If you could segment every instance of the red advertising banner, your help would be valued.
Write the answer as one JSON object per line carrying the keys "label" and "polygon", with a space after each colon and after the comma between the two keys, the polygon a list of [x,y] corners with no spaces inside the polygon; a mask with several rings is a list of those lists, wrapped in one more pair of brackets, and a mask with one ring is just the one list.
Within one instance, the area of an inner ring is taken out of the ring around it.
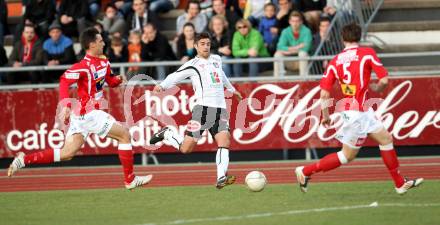
{"label": "red advertising banner", "polygon": [[[341,144],[333,138],[338,127],[338,113],[332,113],[332,118],[337,122],[328,129],[320,126],[319,84],[316,80],[303,82],[250,82],[233,84],[246,98],[239,102],[227,94],[227,104],[230,111],[230,125],[232,140],[231,150],[298,149],[308,147],[337,147]],[[391,79],[389,88],[382,94],[375,94],[370,92],[376,114],[393,136],[395,145],[440,145],[440,77],[412,77]],[[175,152],[170,146],[149,146],[149,140],[153,133],[159,130],[162,124],[168,124],[184,135],[187,121],[191,118],[191,110],[195,103],[191,84],[184,84],[171,89],[158,97],[151,92],[152,86],[130,86],[126,88],[107,89],[105,95],[108,105],[107,111],[123,124],[129,128],[132,135],[132,144],[138,152],[149,151],[156,151],[156,153]],[[0,105],[3,110],[0,116],[0,158],[11,157],[18,151],[29,152],[37,151],[47,148],[62,148],[65,133],[62,126],[55,120],[58,100],[58,89],[46,89],[27,91],[0,91]],[[90,134],[80,154],[88,155],[101,154],[115,154],[117,143],[110,139],[103,139]],[[215,141],[206,133],[200,140],[196,151],[210,151],[215,149]],[[335,86],[333,94],[336,102],[341,97],[339,87]],[[366,145],[374,146],[373,142],[367,140]]]}

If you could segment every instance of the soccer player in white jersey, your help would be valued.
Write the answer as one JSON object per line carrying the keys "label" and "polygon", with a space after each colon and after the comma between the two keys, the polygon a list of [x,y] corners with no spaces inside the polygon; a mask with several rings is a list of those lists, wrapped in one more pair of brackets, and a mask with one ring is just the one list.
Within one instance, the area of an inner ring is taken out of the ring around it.
{"label": "soccer player in white jersey", "polygon": [[[322,106],[322,124],[326,126],[330,125],[331,121],[329,116],[330,94],[333,90],[333,85],[337,80],[341,88],[340,90],[344,97],[336,105],[336,111],[340,111],[343,123],[342,128],[338,130],[336,137],[342,144],[342,148],[339,152],[328,154],[317,162],[305,166],[297,167],[295,171],[301,191],[307,192],[308,181],[312,175],[316,173],[329,171],[337,168],[354,160],[367,137],[373,139],[379,146],[381,156],[394,182],[396,192],[399,194],[404,194],[410,189],[418,186],[423,182],[423,178],[420,178],[408,180],[401,175],[399,169],[399,163],[396,152],[394,148],[391,134],[386,130],[382,123],[375,115],[373,110],[367,105],[369,87],[372,91],[379,92],[384,91],[388,84],[388,73],[381,63],[375,52],[372,48],[359,46],[359,42],[361,38],[362,31],[359,25],[355,24],[350,24],[343,27],[342,33],[345,49],[331,60],[320,82],[321,91],[320,98]],[[375,72],[379,80],[377,83],[369,84],[372,70]]]}
{"label": "soccer player in white jersey", "polygon": [[[125,82],[125,76],[114,76],[110,68],[110,63],[103,54],[104,42],[100,33],[95,28],[90,28],[83,31],[80,37],[80,41],[83,48],[86,52],[85,56],[80,62],[76,63],[63,74],[60,79],[60,101],[63,106],[62,115],[65,124],[69,124],[64,145],[62,149],[47,149],[39,152],[26,155],[20,151],[15,158],[8,169],[8,176],[12,176],[17,170],[31,164],[46,164],[55,162],[64,161],[72,159],[85,143],[87,137],[89,133],[93,133],[102,137],[110,137],[119,141],[118,150],[119,158],[123,168],[125,187],[131,189],[147,184],[152,179],[152,175],[142,176],[135,176],[133,172],[133,153],[130,134],[126,128],[116,122],[113,117],[101,109],[105,102],[103,102],[103,87],[105,82],[110,87],[117,87]],[[68,101],[69,95],[69,87],[73,84],[78,84],[78,97],[77,102],[72,102]]]}
{"label": "soccer player in white jersey", "polygon": [[203,132],[208,129],[214,138],[218,146],[216,157],[217,171],[217,180],[216,187],[220,189],[235,182],[235,176],[227,174],[229,160],[230,134],[229,129],[228,116],[224,94],[224,88],[231,92],[236,96],[238,100],[243,99],[241,95],[231,84],[222,69],[222,64],[221,57],[210,53],[211,42],[210,35],[206,32],[196,35],[194,46],[197,52],[197,56],[183,65],[175,72],[167,76],[166,80],[155,86],[153,92],[158,93],[172,87],[181,81],[189,77],[195,90],[196,102],[195,106],[192,111],[192,119],[188,122],[185,137],[180,136],[167,127],[162,128],[159,132],[155,133],[151,139],[149,144],[154,144],[165,139],[168,142],[175,148],[184,154],[192,152]]}

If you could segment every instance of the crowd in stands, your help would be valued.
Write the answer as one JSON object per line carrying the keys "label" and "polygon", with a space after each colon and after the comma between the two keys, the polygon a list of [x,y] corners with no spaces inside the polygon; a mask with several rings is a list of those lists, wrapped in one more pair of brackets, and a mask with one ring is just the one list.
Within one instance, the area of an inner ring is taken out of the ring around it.
{"label": "crowd in stands", "polygon": [[[105,52],[111,63],[123,62],[164,61],[179,60],[183,62],[190,60],[196,54],[193,41],[196,34],[208,30],[212,36],[212,52],[226,59],[239,58],[306,56],[313,53],[321,40],[326,40],[325,36],[331,20],[342,0],[205,0],[201,2],[197,0],[188,0],[184,13],[176,18],[176,36],[170,40],[162,33],[166,28],[158,15],[176,8],[180,0],[117,0],[107,1],[105,6],[98,0],[23,0],[23,20],[17,25],[15,30],[8,31],[6,0],[0,0],[0,66],[20,67],[38,65],[50,66],[72,64],[84,56],[85,52],[75,52],[73,46],[81,31],[92,25],[100,30],[106,43]],[[229,76],[256,76],[263,70],[274,70],[277,75],[285,74],[286,70],[304,73],[307,69],[307,61],[267,64],[256,63],[240,64],[223,64],[225,73]],[[63,71],[47,70],[49,71],[13,72],[0,74],[0,83],[13,84],[27,82],[36,83],[56,82]],[[172,68],[157,66],[153,68],[140,68],[135,66],[128,68],[128,74],[146,73],[154,75],[156,79],[163,79]],[[4,46],[4,35],[13,34],[13,50],[7,58]]]}

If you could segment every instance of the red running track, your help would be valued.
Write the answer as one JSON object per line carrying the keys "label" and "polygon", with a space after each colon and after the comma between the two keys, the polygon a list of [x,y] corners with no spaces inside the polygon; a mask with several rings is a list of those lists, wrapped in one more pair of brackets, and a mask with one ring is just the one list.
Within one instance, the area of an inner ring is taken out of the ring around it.
{"label": "red running track", "polygon": [[[60,190],[91,189],[114,188],[123,188],[123,183],[122,168],[116,167],[95,167],[43,168],[33,169],[25,168],[19,171],[12,179],[5,176],[0,176],[0,192],[33,191]],[[170,165],[148,166],[137,166],[135,169],[137,174],[154,174],[152,182],[147,187],[179,186],[200,185],[214,185],[216,178],[216,168],[215,164],[203,164],[199,165]],[[313,182],[333,182],[356,181],[375,181],[390,180],[388,172],[380,159],[374,160],[359,160],[335,170],[325,173],[319,173],[313,176]],[[247,173],[253,170],[258,170],[263,171],[268,179],[269,183],[294,183],[296,180],[293,170],[296,166],[303,165],[305,162],[295,161],[288,161],[284,162],[246,163],[234,163],[230,165],[229,173],[238,176],[237,183],[244,183],[244,179]],[[400,161],[402,174],[407,177],[423,177],[426,179],[440,179],[440,157],[434,157],[432,158],[402,158]],[[6,176],[6,169],[4,173]]]}

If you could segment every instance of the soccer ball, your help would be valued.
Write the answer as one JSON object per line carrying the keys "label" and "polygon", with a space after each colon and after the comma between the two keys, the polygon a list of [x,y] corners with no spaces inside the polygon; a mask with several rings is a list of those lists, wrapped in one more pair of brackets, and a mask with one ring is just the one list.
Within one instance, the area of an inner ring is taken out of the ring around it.
{"label": "soccer ball", "polygon": [[253,171],[249,173],[248,173],[245,179],[245,182],[247,186],[251,191],[256,192],[262,191],[265,187],[267,183],[267,180],[265,176],[262,172],[258,171]]}

